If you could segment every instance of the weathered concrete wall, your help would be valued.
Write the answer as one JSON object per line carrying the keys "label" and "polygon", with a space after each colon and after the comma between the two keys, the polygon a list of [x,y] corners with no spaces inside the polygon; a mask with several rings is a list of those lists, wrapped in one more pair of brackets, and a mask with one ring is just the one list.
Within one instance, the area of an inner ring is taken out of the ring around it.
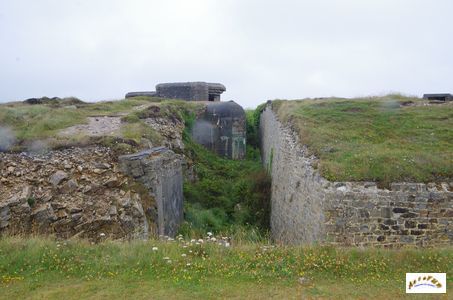
{"label": "weathered concrete wall", "polygon": [[183,99],[189,101],[220,101],[220,95],[227,89],[221,84],[217,83],[195,82],[182,82],[178,83],[164,83],[156,85],[156,92],[158,97],[176,99]]}
{"label": "weathered concrete wall", "polygon": [[177,99],[181,99],[189,101],[220,101],[220,95],[227,90],[226,89],[225,86],[219,83],[193,82],[178,82],[174,83],[163,83],[156,85],[156,92],[151,91],[139,92],[130,92],[126,94],[126,98],[132,97],[143,96],[159,97],[164,98]]}
{"label": "weathered concrete wall", "polygon": [[196,120],[192,129],[192,139],[199,144],[223,157],[234,159],[244,159],[246,152],[246,122],[245,113],[242,107],[233,101],[226,102],[215,102],[207,104],[205,113]]}
{"label": "weathered concrete wall", "polygon": [[157,225],[159,235],[174,236],[176,233],[183,219],[183,177],[180,157],[170,150],[162,146],[130,155],[119,156],[120,167],[122,171],[138,180],[148,189],[151,196],[156,200],[157,206]]}
{"label": "weathered concrete wall", "polygon": [[279,122],[269,105],[261,115],[260,129],[261,133],[263,163],[268,167],[272,177],[271,216],[271,228],[273,237],[280,242],[292,244],[311,244],[315,243],[341,245],[353,245],[387,247],[397,247],[403,245],[428,246],[453,244],[453,186],[446,183],[438,184],[396,183],[392,184],[390,190],[377,188],[375,183],[330,182],[321,176],[311,165],[317,159],[309,155],[292,130]]}

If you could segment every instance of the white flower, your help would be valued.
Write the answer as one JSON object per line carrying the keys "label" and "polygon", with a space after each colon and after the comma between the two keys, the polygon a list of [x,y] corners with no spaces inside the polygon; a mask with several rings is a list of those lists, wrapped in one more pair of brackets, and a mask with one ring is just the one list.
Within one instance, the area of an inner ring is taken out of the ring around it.
{"label": "white flower", "polygon": [[186,266],[191,266],[191,263],[187,263]]}
{"label": "white flower", "polygon": [[170,241],[174,241],[174,239],[170,237],[166,240]]}
{"label": "white flower", "polygon": [[180,255],[183,257],[186,257],[188,255],[184,253]]}
{"label": "white flower", "polygon": [[168,257],[163,257],[164,260],[170,260],[170,258]]}
{"label": "white flower", "polygon": [[215,242],[217,239],[214,237],[212,237],[211,240],[213,242]]}
{"label": "white flower", "polygon": [[192,250],[189,250],[189,253],[192,253]]}
{"label": "white flower", "polygon": [[152,251],[157,251],[158,249],[158,247],[152,247]]}
{"label": "white flower", "polygon": [[171,260],[167,260],[167,263],[172,263],[172,261]]}
{"label": "white flower", "polygon": [[205,241],[203,239],[199,239],[198,241],[199,243],[203,243]]}
{"label": "white flower", "polygon": [[225,247],[230,247],[230,243],[228,242],[226,242],[225,245]]}
{"label": "white flower", "polygon": [[198,242],[196,242],[195,245],[200,245],[200,243]]}
{"label": "white flower", "polygon": [[190,239],[192,240],[189,242],[193,243],[197,240],[194,239]]}
{"label": "white flower", "polygon": [[212,236],[213,235],[212,232],[207,232],[208,237],[209,236]]}
{"label": "white flower", "polygon": [[103,237],[105,236],[105,233],[100,233],[100,236]]}
{"label": "white flower", "polygon": [[187,248],[187,245],[183,245],[183,248]]}

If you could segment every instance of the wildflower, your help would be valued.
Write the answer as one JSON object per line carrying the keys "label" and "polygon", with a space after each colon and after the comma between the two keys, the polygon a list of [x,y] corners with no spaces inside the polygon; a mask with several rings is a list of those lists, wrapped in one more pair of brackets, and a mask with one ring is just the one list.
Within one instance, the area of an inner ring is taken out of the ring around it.
{"label": "wildflower", "polygon": [[217,241],[216,240],[215,236],[214,238],[213,236],[210,240],[213,242]]}
{"label": "wildflower", "polygon": [[101,238],[102,237],[105,237],[105,233],[100,233]]}
{"label": "wildflower", "polygon": [[205,241],[203,239],[199,239],[198,241],[199,243],[203,243]]}
{"label": "wildflower", "polygon": [[157,251],[158,249],[158,247],[152,247],[152,251]]}
{"label": "wildflower", "polygon": [[163,257],[164,260],[170,260],[170,258],[168,257]]}
{"label": "wildflower", "polygon": [[226,242],[225,245],[225,247],[230,247],[230,243],[228,242]]}
{"label": "wildflower", "polygon": [[196,242],[195,245],[200,245],[200,243],[198,242]]}
{"label": "wildflower", "polygon": [[186,257],[188,255],[184,253],[180,255],[183,257]]}
{"label": "wildflower", "polygon": [[191,263],[187,263],[186,266],[191,266]]}
{"label": "wildflower", "polygon": [[212,232],[207,232],[207,234],[209,237],[213,235]]}
{"label": "wildflower", "polygon": [[190,239],[192,240],[189,242],[193,243],[197,240],[194,239]]}

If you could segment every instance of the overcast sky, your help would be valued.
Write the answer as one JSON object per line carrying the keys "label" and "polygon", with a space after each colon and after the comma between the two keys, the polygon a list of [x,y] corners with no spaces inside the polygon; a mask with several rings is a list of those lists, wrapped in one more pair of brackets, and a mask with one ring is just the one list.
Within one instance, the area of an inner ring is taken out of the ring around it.
{"label": "overcast sky", "polygon": [[228,88],[222,96],[223,100],[233,100],[247,107],[253,107],[268,99],[282,98],[291,99],[310,97],[335,96],[348,97],[398,92],[419,96],[425,92],[453,92],[453,0],[280,0],[276,1],[256,0],[71,0],[0,0],[0,102],[45,96],[74,96],[90,101],[122,98],[129,91],[154,90],[155,85],[160,82],[193,81],[221,82]]}

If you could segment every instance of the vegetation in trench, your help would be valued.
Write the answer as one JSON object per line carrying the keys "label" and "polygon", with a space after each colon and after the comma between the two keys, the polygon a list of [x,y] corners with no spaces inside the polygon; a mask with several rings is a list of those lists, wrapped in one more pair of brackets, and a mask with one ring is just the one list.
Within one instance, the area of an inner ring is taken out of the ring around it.
{"label": "vegetation in trench", "polygon": [[180,231],[186,235],[195,234],[199,235],[207,231],[222,232],[230,233],[239,230],[244,227],[251,230],[258,228],[261,233],[265,235],[269,227],[270,201],[270,178],[261,165],[257,137],[257,128],[258,122],[255,118],[260,116],[253,111],[247,111],[247,134],[248,139],[246,160],[231,160],[220,157],[192,141],[189,134],[195,115],[185,115],[186,129],[184,137],[185,153],[194,163],[194,170],[198,178],[195,182],[185,181],[184,188],[186,222]]}
{"label": "vegetation in trench", "polygon": [[332,99],[287,101],[277,100],[272,102],[273,108],[277,113],[280,120],[289,124],[298,131],[301,141],[320,159],[317,165],[323,176],[333,181],[376,181],[385,186],[392,182],[415,182],[448,181],[453,178],[453,103],[437,104],[430,104],[425,100],[397,95],[390,95],[383,97],[351,99]]}

